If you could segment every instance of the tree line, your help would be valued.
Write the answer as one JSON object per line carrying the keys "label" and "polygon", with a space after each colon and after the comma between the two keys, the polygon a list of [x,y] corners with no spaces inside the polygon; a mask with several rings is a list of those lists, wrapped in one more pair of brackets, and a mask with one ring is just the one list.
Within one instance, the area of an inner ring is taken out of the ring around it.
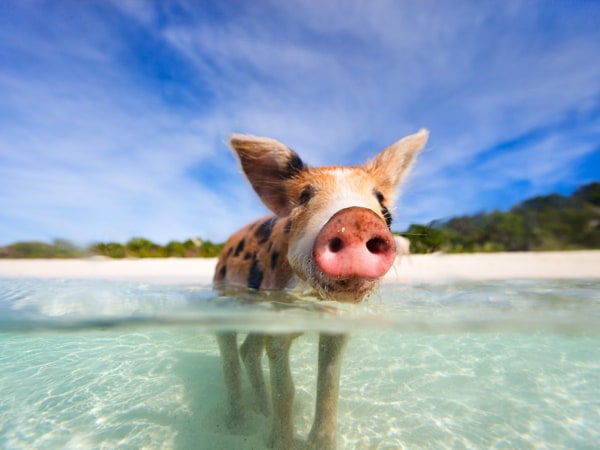
{"label": "tree line", "polygon": [[35,241],[19,242],[0,248],[0,258],[75,258],[95,256],[102,256],[112,258],[153,258],[176,257],[213,257],[218,256],[224,244],[214,243],[197,239],[189,239],[183,242],[172,241],[163,246],[144,238],[136,237],[131,239],[124,244],[116,242],[98,242],[84,248],[79,247],[66,240],[56,239],[49,243]]}
{"label": "tree line", "polygon": [[427,225],[412,224],[406,232],[400,233],[411,240],[411,252],[415,253],[446,252],[450,253],[471,252],[528,251],[600,249],[600,183],[596,182],[582,186],[569,196],[554,194],[534,197],[516,205],[508,211],[495,211],[456,217],[443,221],[435,221]]}
{"label": "tree line", "polygon": [[[568,250],[585,249],[600,249],[600,183],[596,182],[582,186],[569,196],[554,194],[536,197],[523,201],[507,211],[494,211],[456,217],[442,221],[435,221],[427,225],[413,224],[404,232],[397,233],[410,239],[412,253],[446,252],[450,253],[471,252],[528,251]],[[83,249],[64,239],[56,239],[50,243],[40,242],[18,242],[0,248],[0,258],[72,258],[98,255],[113,258],[182,257],[217,257],[225,244],[191,238],[183,242],[172,241],[165,245],[160,245],[142,237],[136,237],[123,244],[116,242],[97,242]]]}

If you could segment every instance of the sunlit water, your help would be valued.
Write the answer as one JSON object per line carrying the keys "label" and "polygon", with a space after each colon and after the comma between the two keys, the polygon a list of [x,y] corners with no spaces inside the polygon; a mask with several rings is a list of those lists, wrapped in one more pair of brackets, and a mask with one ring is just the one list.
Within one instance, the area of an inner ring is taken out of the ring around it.
{"label": "sunlit water", "polygon": [[[338,446],[345,449],[448,448],[600,448],[600,280],[478,282],[423,285],[386,285],[366,304],[347,306],[291,300],[283,296],[243,293],[220,295],[205,286],[171,286],[121,282],[0,279],[0,448],[98,448],[265,449],[270,421],[251,412],[242,426],[230,431],[225,423],[225,392],[214,334],[215,330],[266,331],[273,333],[306,331],[292,346],[292,366],[296,387],[294,418],[296,435],[301,442],[310,431],[315,399],[317,331],[351,332],[342,370],[338,420]],[[246,379],[246,402],[252,412],[252,393]]]}

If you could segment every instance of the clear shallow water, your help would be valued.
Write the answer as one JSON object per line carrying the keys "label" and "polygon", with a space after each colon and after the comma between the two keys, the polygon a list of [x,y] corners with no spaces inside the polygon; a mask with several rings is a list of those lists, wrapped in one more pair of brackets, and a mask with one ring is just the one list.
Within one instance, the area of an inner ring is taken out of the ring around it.
{"label": "clear shallow water", "polygon": [[[170,286],[123,282],[0,279],[0,448],[153,448],[264,449],[270,421],[251,412],[243,426],[231,432],[225,425],[225,394],[214,330],[287,332],[306,331],[292,346],[292,366],[296,387],[294,418],[299,440],[305,439],[311,426],[315,396],[317,331],[352,332],[342,368],[338,424],[339,448],[599,448],[600,440],[600,280],[558,281],[536,280],[418,285],[386,285],[366,304],[346,306],[300,301],[285,296],[241,293],[225,297],[204,286]],[[247,383],[245,400],[251,409],[251,389]]]}

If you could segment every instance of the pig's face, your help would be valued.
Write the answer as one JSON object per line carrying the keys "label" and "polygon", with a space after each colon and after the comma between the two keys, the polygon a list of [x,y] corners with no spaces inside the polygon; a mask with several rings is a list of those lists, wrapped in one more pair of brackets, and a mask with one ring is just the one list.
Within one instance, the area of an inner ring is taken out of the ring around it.
{"label": "pig's face", "polygon": [[290,215],[291,223],[288,260],[297,276],[311,285],[322,297],[340,301],[359,301],[374,288],[377,280],[389,270],[395,258],[395,244],[385,220],[391,217],[375,177],[362,167],[350,168],[335,167],[306,170],[290,183],[290,198],[297,199]]}
{"label": "pig's face", "polygon": [[372,291],[381,277],[391,268],[396,255],[396,245],[389,228],[392,220],[390,210],[394,203],[397,189],[413,163],[417,154],[427,141],[427,132],[423,130],[395,143],[362,166],[310,168],[303,163],[296,153],[274,140],[236,135],[231,142],[240,157],[244,171],[264,203],[278,216],[288,218],[284,233],[288,234],[287,260],[298,278],[310,284],[322,298],[339,301],[358,302]]}

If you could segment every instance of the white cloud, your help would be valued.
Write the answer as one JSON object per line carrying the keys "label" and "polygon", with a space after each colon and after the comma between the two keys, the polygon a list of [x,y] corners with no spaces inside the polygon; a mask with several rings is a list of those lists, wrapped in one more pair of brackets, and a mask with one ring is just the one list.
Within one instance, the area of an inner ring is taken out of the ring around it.
{"label": "white cloud", "polygon": [[[292,146],[311,164],[359,162],[422,125],[431,129],[431,140],[407,185],[399,209],[399,225],[493,207],[489,199],[511,189],[511,183],[527,180],[536,189],[551,189],[565,177],[573,179],[573,167],[596,150],[597,135],[584,132],[592,124],[600,95],[600,34],[585,6],[571,7],[534,2],[470,3],[354,1],[245,2],[234,7],[216,3],[209,12],[191,1],[154,4],[132,0],[92,7],[81,4],[69,9],[78,21],[64,25],[65,3],[55,11],[23,6],[15,26],[0,32],[0,49],[12,59],[0,68],[0,192],[4,205],[0,218],[0,243],[25,238],[64,236],[78,240],[119,239],[140,235],[162,241],[194,235],[220,240],[246,221],[265,212],[238,170],[224,143],[232,131],[272,136]],[[547,136],[530,144],[518,138],[549,128]],[[186,93],[184,101],[168,97],[170,86]],[[501,149],[498,144],[517,140],[515,149]]]}

